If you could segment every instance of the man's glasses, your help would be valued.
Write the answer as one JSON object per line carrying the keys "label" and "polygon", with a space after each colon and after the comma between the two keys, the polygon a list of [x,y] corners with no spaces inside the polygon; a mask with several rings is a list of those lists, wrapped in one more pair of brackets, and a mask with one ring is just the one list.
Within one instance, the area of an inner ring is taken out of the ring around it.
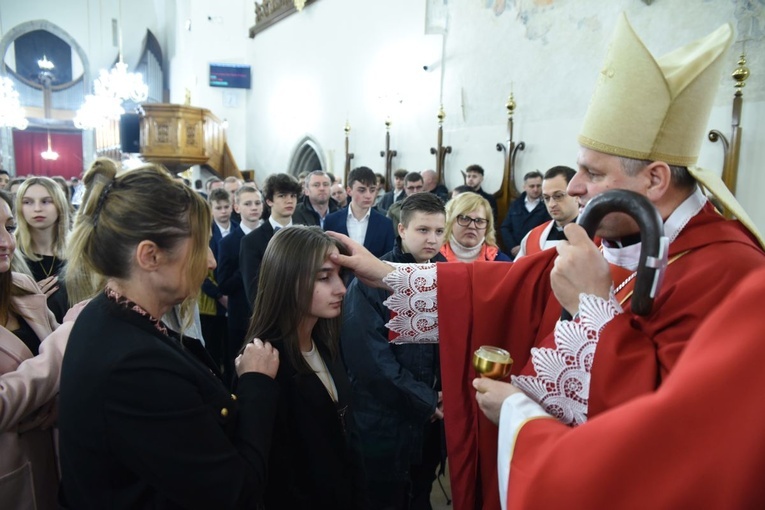
{"label": "man's glasses", "polygon": [[551,200],[557,203],[559,203],[563,201],[568,195],[565,193],[559,192],[554,194],[551,196],[542,194],[542,198],[544,202],[545,203],[550,203]]}
{"label": "man's glasses", "polygon": [[469,227],[471,223],[475,223],[475,229],[482,230],[488,227],[488,220],[483,218],[472,218],[468,216],[464,215],[458,215],[456,219],[458,225],[465,227]]}

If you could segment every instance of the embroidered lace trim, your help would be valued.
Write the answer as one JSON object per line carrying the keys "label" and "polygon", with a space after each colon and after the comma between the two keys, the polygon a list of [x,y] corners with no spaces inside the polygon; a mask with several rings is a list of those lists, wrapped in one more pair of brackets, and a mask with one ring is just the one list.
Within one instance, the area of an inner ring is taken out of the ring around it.
{"label": "embroidered lace trim", "polygon": [[588,402],[591,370],[595,352],[600,333],[607,323],[623,311],[616,299],[612,288],[609,301],[593,295],[580,294],[579,316],[574,321],[559,321],[556,325],[554,336],[555,340],[555,348],[532,348],[531,353],[532,364],[535,370],[536,376],[513,376],[512,382],[540,405],[550,414],[565,424],[576,426],[585,422],[587,418]]}
{"label": "embroidered lace trim", "polygon": [[400,336],[393,343],[438,343],[437,296],[437,275],[436,264],[404,264],[388,263],[395,269],[382,280],[393,290],[393,294],[382,303],[392,312],[392,319],[385,325]]}
{"label": "embroidered lace trim", "polygon": [[154,318],[151,314],[136,303],[125,297],[109,287],[105,287],[104,291],[107,297],[119,305],[132,311],[146,318],[158,331],[167,336],[169,335],[168,330],[164,323],[158,319]]}

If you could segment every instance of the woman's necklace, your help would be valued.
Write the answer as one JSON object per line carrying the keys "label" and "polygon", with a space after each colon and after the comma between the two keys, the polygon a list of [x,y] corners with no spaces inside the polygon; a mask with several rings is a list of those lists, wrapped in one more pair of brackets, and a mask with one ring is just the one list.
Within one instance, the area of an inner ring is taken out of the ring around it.
{"label": "woman's necklace", "polygon": [[56,262],[56,257],[57,256],[53,255],[51,264],[50,269],[46,270],[46,269],[43,263],[44,259],[44,256],[40,256],[43,257],[38,262],[38,263],[44,274],[46,278],[50,277],[53,272]]}

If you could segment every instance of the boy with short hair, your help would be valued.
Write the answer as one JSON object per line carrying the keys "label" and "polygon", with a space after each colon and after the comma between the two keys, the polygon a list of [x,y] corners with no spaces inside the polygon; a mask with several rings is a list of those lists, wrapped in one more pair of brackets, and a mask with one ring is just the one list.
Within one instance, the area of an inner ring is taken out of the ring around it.
{"label": "boy with short hair", "polygon": [[[356,280],[349,286],[344,303],[344,317],[341,335],[341,349],[352,384],[355,417],[358,427],[368,480],[368,495],[373,508],[429,508],[430,489],[435,479],[437,467],[442,457],[443,417],[438,349],[438,344],[396,344],[393,335],[384,325],[391,319],[391,312],[382,304],[388,296],[388,291],[369,287]],[[406,197],[402,204],[397,243],[393,250],[383,256],[382,260],[405,263],[423,263],[446,261],[439,251],[444,241],[446,222],[444,205],[436,195],[429,193],[416,193]]]}
{"label": "boy with short hair", "polygon": [[328,215],[324,222],[324,230],[338,232],[348,236],[361,244],[372,253],[378,257],[390,251],[394,245],[393,225],[390,220],[373,208],[377,194],[377,179],[373,171],[367,167],[359,167],[352,170],[348,177],[347,192],[351,200],[348,206]]}
{"label": "boy with short hair", "polygon": [[263,189],[263,197],[270,210],[270,216],[264,221],[262,225],[246,235],[241,239],[239,258],[243,283],[248,303],[252,308],[257,293],[258,275],[263,257],[268,244],[277,230],[288,227],[292,225],[292,216],[296,208],[298,199],[302,190],[301,184],[294,178],[286,173],[271,174],[265,181]]}
{"label": "boy with short hair", "polygon": [[233,229],[231,233],[220,241],[218,249],[218,265],[216,273],[219,289],[228,296],[228,341],[224,361],[224,380],[233,380],[234,366],[233,361],[243,343],[252,311],[247,299],[240,269],[239,257],[241,241],[243,237],[259,227],[262,223],[263,204],[261,194],[254,186],[245,184],[235,192],[235,199],[234,208],[240,214],[241,220],[238,227]]}
{"label": "boy with short hair", "polygon": [[[207,276],[202,285],[202,292],[198,299],[202,332],[208,352],[222,371],[225,364],[226,340],[228,328],[226,314],[228,306],[228,297],[217,284],[214,271],[209,271]],[[209,245],[217,263],[219,242],[231,233],[238,225],[231,221],[231,197],[228,191],[222,187],[211,189],[207,199],[212,211],[212,234]]]}
{"label": "boy with short hair", "polygon": [[217,261],[218,243],[231,232],[238,224],[231,220],[232,206],[232,199],[231,194],[223,187],[212,189],[208,197],[208,202],[211,208],[213,217],[212,236],[210,243],[210,247]]}

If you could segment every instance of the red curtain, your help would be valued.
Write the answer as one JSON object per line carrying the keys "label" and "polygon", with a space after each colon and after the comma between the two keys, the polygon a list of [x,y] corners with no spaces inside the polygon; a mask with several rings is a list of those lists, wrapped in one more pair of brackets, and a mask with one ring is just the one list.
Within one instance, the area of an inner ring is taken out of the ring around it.
{"label": "red curtain", "polygon": [[21,176],[61,176],[68,179],[72,177],[80,177],[83,171],[82,131],[50,132],[52,150],[59,154],[59,158],[55,160],[44,160],[40,154],[48,149],[47,131],[20,130],[13,130],[13,136],[14,150],[16,162],[16,175]]}

